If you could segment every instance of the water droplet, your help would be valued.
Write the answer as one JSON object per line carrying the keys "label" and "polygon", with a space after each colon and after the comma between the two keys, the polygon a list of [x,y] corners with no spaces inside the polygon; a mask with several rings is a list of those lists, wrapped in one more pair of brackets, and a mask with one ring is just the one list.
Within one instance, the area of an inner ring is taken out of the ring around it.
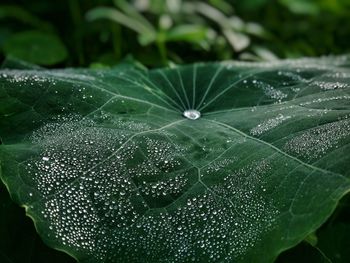
{"label": "water droplet", "polygon": [[194,120],[195,120],[201,117],[201,113],[199,111],[192,109],[188,110],[186,110],[183,112],[183,116],[189,119]]}

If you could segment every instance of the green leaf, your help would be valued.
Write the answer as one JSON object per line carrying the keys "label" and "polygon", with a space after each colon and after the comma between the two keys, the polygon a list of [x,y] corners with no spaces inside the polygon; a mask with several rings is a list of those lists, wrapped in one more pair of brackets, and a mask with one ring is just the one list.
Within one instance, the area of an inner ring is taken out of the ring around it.
{"label": "green leaf", "polygon": [[89,11],[86,15],[86,19],[89,21],[94,21],[100,19],[108,19],[112,21],[116,22],[136,32],[141,35],[145,34],[149,36],[149,38],[155,39],[155,30],[151,25],[150,23],[145,23],[141,21],[138,20],[140,19],[131,18],[127,15],[114,8],[106,7],[98,7]]}
{"label": "green leaf", "polygon": [[8,38],[4,44],[4,50],[5,54],[16,57],[25,61],[42,65],[53,65],[63,61],[67,58],[67,51],[65,47],[61,41],[57,36],[37,31],[23,31],[12,36]]}
{"label": "green leaf", "polygon": [[113,0],[114,4],[122,10],[125,14],[129,16],[133,19],[147,26],[149,29],[154,30],[155,30],[153,26],[133,5],[129,3],[125,0]]}
{"label": "green leaf", "polygon": [[205,27],[200,25],[192,25],[189,24],[185,25],[179,25],[175,26],[165,33],[165,41],[171,42],[172,41],[185,41],[190,42],[199,43],[206,40],[208,32],[208,28]]}
{"label": "green leaf", "polygon": [[13,200],[26,208],[44,242],[54,248],[64,251],[83,262],[272,262],[280,252],[294,246],[316,230],[332,213],[340,200],[350,189],[350,103],[350,59],[345,57],[292,60],[265,63],[223,62],[149,70],[139,66],[122,66],[107,70],[68,69],[64,70],[3,70],[0,74],[0,134],[2,143],[0,147],[1,177],[9,190]]}
{"label": "green leaf", "polygon": [[279,0],[280,3],[285,6],[293,13],[301,15],[318,15],[320,12],[320,5],[314,1],[310,1],[294,0]]}

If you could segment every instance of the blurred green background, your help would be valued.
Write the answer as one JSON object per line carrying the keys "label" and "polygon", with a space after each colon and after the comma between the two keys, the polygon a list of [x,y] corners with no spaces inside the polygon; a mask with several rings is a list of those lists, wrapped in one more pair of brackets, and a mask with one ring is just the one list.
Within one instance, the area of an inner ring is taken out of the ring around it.
{"label": "blurred green background", "polygon": [[196,61],[208,61],[229,59],[252,60],[273,60],[279,58],[289,58],[350,53],[350,0],[208,0],[204,1],[176,0],[66,0],[57,1],[37,0],[1,0],[0,9],[0,55],[2,60],[6,56],[13,56],[32,63],[51,67],[84,66],[101,67],[113,65],[129,55],[150,67],[160,66],[170,62],[179,63],[190,63]]}

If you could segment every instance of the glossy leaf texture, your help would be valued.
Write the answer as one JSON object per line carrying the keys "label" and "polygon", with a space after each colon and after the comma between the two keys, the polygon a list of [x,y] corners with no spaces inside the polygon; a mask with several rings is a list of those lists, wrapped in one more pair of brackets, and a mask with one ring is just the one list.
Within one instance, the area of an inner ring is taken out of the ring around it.
{"label": "glossy leaf texture", "polygon": [[288,60],[270,63],[222,62],[148,70],[138,65],[121,65],[109,70],[70,69],[62,70],[27,69],[17,70],[3,69],[0,74],[0,134],[2,143],[0,147],[1,177],[15,202],[25,207],[45,243],[52,247],[66,252],[82,262],[272,262],[280,252],[295,245],[317,229],[333,212],[338,202],[350,189],[350,93],[350,80],[349,57],[343,56],[315,59]]}

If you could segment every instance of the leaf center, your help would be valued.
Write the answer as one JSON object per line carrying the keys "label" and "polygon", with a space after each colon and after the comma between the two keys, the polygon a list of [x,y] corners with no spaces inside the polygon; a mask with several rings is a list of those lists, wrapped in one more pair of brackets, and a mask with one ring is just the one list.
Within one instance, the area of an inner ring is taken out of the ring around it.
{"label": "leaf center", "polygon": [[183,116],[189,119],[194,120],[195,120],[201,117],[201,113],[199,111],[192,109],[188,110],[186,110],[183,112]]}

